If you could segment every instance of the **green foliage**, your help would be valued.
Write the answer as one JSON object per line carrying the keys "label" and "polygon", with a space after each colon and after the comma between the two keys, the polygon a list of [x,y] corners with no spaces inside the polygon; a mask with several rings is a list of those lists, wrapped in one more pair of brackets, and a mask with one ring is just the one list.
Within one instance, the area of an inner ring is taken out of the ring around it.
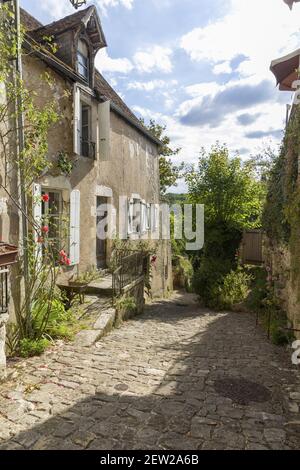
{"label": "green foliage", "polygon": [[261,195],[263,191],[260,182],[256,180],[253,167],[249,164],[243,164],[239,157],[230,158],[227,147],[218,143],[212,147],[209,153],[202,149],[197,168],[192,167],[187,170],[185,176],[188,187],[190,201],[194,203],[200,203],[205,205],[205,217],[206,223],[213,224],[225,223],[229,227],[235,228],[239,230],[247,228],[255,228],[260,226],[260,218],[262,207]]}
{"label": "green foliage", "polygon": [[70,176],[74,167],[74,163],[73,162],[67,154],[66,152],[62,151],[61,151],[58,156],[57,161],[57,165],[60,170],[62,173],[63,174],[67,176]]}
{"label": "green foliage", "polygon": [[241,244],[243,229],[259,227],[262,208],[264,191],[261,182],[257,179],[253,163],[243,163],[239,157],[230,157],[227,147],[218,143],[207,153],[203,148],[197,166],[188,168],[185,176],[189,191],[189,202],[194,203],[204,204],[205,212],[205,243],[203,251],[193,255],[193,265],[195,270],[194,281],[194,289],[207,306],[214,308],[230,308],[234,303],[243,301],[246,296],[250,280],[247,273],[238,268],[237,252]]}
{"label": "green foliage", "polygon": [[246,306],[252,311],[257,313],[262,311],[265,306],[264,301],[268,294],[267,281],[267,271],[263,268],[259,267],[251,268],[252,279],[253,279],[250,291],[246,301]]}
{"label": "green foliage", "polygon": [[250,292],[246,301],[246,306],[254,313],[258,316],[259,321],[262,326],[268,333],[272,342],[275,344],[280,345],[288,344],[292,340],[293,336],[291,332],[286,329],[288,321],[286,315],[281,308],[279,299],[274,294],[274,287],[269,279],[270,277],[265,269],[257,267],[251,269],[252,281]]}
{"label": "green foliage", "polygon": [[172,262],[173,268],[173,273],[175,276],[175,280],[177,276],[179,279],[183,279],[184,281],[185,288],[187,292],[191,292],[193,291],[193,287],[192,283],[193,277],[194,272],[192,264],[190,260],[187,256],[183,256],[179,254],[175,256],[173,252],[173,258]]}
{"label": "green foliage", "polygon": [[134,297],[128,297],[124,296],[122,297],[116,301],[116,309],[119,311],[129,312],[133,312],[135,311],[137,307],[136,302]]}
{"label": "green foliage", "polygon": [[181,170],[183,169],[183,164],[179,165],[175,165],[172,161],[172,158],[176,156],[180,153],[181,149],[180,148],[172,149],[170,146],[170,138],[165,134],[166,126],[163,126],[157,123],[152,119],[150,121],[148,126],[142,118],[141,120],[142,124],[157,138],[161,141],[162,145],[159,150],[160,189],[162,195],[165,195],[167,189],[172,186],[176,186],[178,178],[180,177]]}
{"label": "green foliage", "polygon": [[25,358],[34,356],[42,354],[50,344],[50,342],[48,339],[44,338],[34,340],[34,339],[25,338],[20,341],[19,348],[19,353],[21,357],[25,357]]}
{"label": "green foliage", "polygon": [[299,174],[300,134],[300,111],[299,106],[295,106],[287,127],[285,136],[279,154],[274,163],[268,185],[268,190],[266,203],[263,216],[263,224],[269,238],[278,245],[283,244],[287,246],[291,254],[291,275],[293,287],[297,293],[300,302],[300,205]]}
{"label": "green foliage", "polygon": [[219,299],[220,289],[222,286],[224,279],[228,272],[230,272],[232,268],[232,264],[230,260],[211,257],[203,257],[199,268],[195,271],[193,281],[193,288],[196,294],[198,294],[202,301],[204,301],[205,305],[212,308],[219,308]]}
{"label": "green foliage", "polygon": [[231,309],[234,305],[245,301],[249,293],[249,289],[252,276],[246,271],[239,266],[236,271],[232,270],[227,274],[223,280],[223,284],[219,287],[219,299],[218,303],[220,308]]}

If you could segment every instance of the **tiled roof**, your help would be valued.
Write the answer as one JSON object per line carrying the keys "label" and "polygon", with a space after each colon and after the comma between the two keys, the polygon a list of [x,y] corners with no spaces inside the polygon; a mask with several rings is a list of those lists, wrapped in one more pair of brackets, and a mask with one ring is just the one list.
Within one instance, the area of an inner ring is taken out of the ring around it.
{"label": "tiled roof", "polygon": [[[37,41],[44,36],[54,36],[69,29],[76,28],[80,23],[84,17],[88,15],[89,11],[96,8],[91,6],[86,9],[77,12],[62,19],[48,25],[44,26],[37,20],[25,11],[26,10],[21,9],[21,21],[32,38]],[[120,114],[125,118],[129,119],[132,124],[152,140],[159,144],[159,141],[143,126],[140,121],[111,86],[109,84],[96,68],[95,75],[95,90],[103,97],[111,101],[114,106],[113,107],[116,111],[120,110]]]}
{"label": "tiled roof", "polygon": [[42,25],[33,32],[36,37],[40,36],[41,37],[46,35],[49,36],[55,36],[67,30],[76,29],[80,24],[82,20],[87,14],[89,11],[94,9],[95,7],[91,6],[86,9],[82,10],[75,13],[65,17],[57,21],[51,23],[44,26]]}

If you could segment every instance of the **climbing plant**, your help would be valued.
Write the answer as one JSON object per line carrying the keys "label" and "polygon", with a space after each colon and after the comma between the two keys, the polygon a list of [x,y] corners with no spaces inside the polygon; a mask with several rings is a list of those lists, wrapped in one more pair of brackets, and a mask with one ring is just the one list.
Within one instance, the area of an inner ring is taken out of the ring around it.
{"label": "climbing plant", "polygon": [[270,240],[278,245],[286,246],[289,250],[291,254],[291,279],[300,299],[300,191],[298,175],[299,169],[300,135],[300,111],[299,106],[295,106],[287,127],[285,136],[282,143],[279,154],[274,163],[271,173],[268,185],[268,191],[263,214],[263,225]]}
{"label": "climbing plant", "polygon": [[[42,204],[49,196],[45,194],[36,198],[32,193],[32,186],[50,167],[48,156],[48,131],[59,119],[55,100],[50,100],[42,107],[37,107],[36,98],[40,92],[38,83],[34,91],[27,89],[21,77],[15,68],[15,60],[17,53],[22,54],[21,46],[25,33],[22,29],[18,41],[14,21],[14,15],[9,6],[0,4],[0,136],[1,156],[0,181],[1,187],[17,210],[18,216],[26,219],[28,230],[23,233],[20,242],[20,259],[14,277],[15,291],[17,286],[20,294],[14,303],[16,323],[10,330],[9,344],[14,351],[20,352],[25,343],[30,350],[30,341],[37,352],[46,344],[45,335],[49,334],[49,324],[57,314],[60,318],[64,306],[56,287],[59,265],[69,264],[68,257],[63,250],[59,251],[48,241],[49,227],[46,221],[41,225],[34,220],[32,207],[37,204]],[[49,73],[39,78],[41,86],[53,86]],[[25,143],[19,149],[15,143],[20,143],[21,133]],[[26,205],[20,203],[20,193],[24,193]],[[20,128],[20,122],[24,123]],[[21,115],[23,120],[18,119]]]}

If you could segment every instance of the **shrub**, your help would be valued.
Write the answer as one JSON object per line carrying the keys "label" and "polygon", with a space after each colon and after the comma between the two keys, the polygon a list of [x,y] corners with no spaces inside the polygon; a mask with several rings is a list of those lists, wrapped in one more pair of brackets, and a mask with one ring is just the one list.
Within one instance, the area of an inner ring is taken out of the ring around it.
{"label": "shrub", "polygon": [[183,287],[183,284],[188,293],[193,291],[192,283],[193,273],[193,268],[192,264],[188,258],[184,256],[178,255],[177,255],[173,257],[172,265],[173,263],[173,272],[176,278],[180,279],[180,287]]}
{"label": "shrub", "polygon": [[134,312],[136,309],[136,302],[134,297],[122,297],[116,301],[116,306],[117,310],[121,310],[127,312]]}
{"label": "shrub", "polygon": [[35,332],[41,331],[45,318],[47,322],[43,330],[45,334],[53,339],[62,338],[69,340],[72,339],[76,330],[76,319],[72,310],[66,310],[60,294],[57,294],[56,298],[42,305],[37,302],[33,307],[33,328]]}
{"label": "shrub", "polygon": [[19,353],[21,357],[30,357],[42,354],[50,344],[50,341],[44,338],[38,339],[33,339],[25,338],[21,340],[20,339],[19,348]]}
{"label": "shrub", "polygon": [[238,267],[236,271],[232,270],[225,277],[222,285],[219,289],[219,300],[218,300],[220,308],[229,309],[235,304],[240,303],[245,301],[249,293],[249,289],[252,276],[247,272],[240,267]]}
{"label": "shrub", "polygon": [[209,257],[204,257],[201,261],[200,267],[195,273],[193,279],[193,287],[196,294],[202,299],[206,306],[213,308],[219,308],[219,300],[220,288],[226,275],[232,269],[232,263],[228,260]]}
{"label": "shrub", "polygon": [[249,310],[256,312],[261,311],[265,306],[264,302],[268,294],[267,283],[267,273],[265,269],[260,267],[252,268],[251,271],[253,281],[251,287],[249,295],[246,301],[246,305]]}

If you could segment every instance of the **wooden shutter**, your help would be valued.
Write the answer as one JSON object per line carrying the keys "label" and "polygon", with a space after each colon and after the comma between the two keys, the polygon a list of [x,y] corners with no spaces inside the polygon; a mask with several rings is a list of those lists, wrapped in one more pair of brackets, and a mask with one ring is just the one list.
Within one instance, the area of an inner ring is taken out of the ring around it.
{"label": "wooden shutter", "polygon": [[78,155],[82,154],[81,153],[81,107],[80,94],[80,90],[79,88],[75,83],[74,88],[74,153]]}
{"label": "wooden shutter", "polygon": [[132,234],[134,231],[133,225],[134,219],[134,199],[132,198],[128,200],[128,235]]}
{"label": "wooden shutter", "polygon": [[71,265],[79,264],[80,258],[80,190],[72,190],[70,197],[70,257]]}
{"label": "wooden shutter", "polygon": [[106,161],[110,159],[110,101],[106,101],[99,104],[98,107],[98,147],[99,157],[101,161]]}

